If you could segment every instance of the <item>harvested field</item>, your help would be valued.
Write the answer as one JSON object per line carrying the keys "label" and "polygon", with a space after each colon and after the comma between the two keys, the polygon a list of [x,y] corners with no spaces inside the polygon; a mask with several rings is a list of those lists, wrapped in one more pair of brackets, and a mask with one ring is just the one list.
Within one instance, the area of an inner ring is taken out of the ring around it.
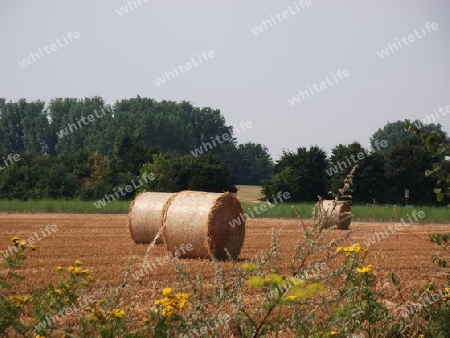
{"label": "harvested field", "polygon": [[[149,264],[155,263],[156,268],[136,280],[130,275],[142,269],[142,262],[147,250],[148,246],[135,244],[131,238],[127,225],[127,215],[21,214],[1,214],[0,223],[0,247],[5,250],[10,244],[10,238],[16,235],[26,240],[36,232],[40,240],[35,243],[37,251],[31,254],[29,260],[20,269],[20,273],[26,276],[26,280],[18,282],[21,287],[6,291],[10,294],[23,294],[57,280],[55,266],[70,266],[76,258],[81,260],[92,273],[96,280],[92,292],[102,298],[103,294],[119,290],[123,293],[126,307],[130,307],[135,311],[140,312],[151,307],[154,299],[158,298],[163,287],[176,286],[174,266],[170,263],[160,264],[167,254],[164,246],[157,246],[152,249],[148,257]],[[444,284],[446,275],[431,263],[431,255],[439,253],[439,248],[428,241],[429,235],[434,232],[441,233],[450,232],[450,225],[411,225],[369,247],[369,254],[367,262],[376,265],[375,273],[382,277],[389,271],[394,271],[406,287],[416,287],[433,278],[438,284]],[[263,219],[248,219],[245,242],[239,257],[240,261],[248,260],[267,249],[270,242],[272,229],[283,229],[282,242],[283,272],[288,273],[288,267],[295,245],[303,234],[297,220]],[[201,274],[205,286],[213,284],[213,270],[211,261],[202,259],[183,259],[180,264],[190,275]],[[378,232],[384,231],[391,223],[367,223],[353,222],[350,227],[354,232],[347,244],[358,242],[365,248],[364,240]],[[58,231],[44,237],[45,225],[57,224]],[[337,238],[347,231],[334,230],[332,236]],[[124,276],[127,265],[130,273],[126,282]],[[228,268],[231,264],[224,261],[223,265]],[[254,292],[249,290],[249,295]]]}

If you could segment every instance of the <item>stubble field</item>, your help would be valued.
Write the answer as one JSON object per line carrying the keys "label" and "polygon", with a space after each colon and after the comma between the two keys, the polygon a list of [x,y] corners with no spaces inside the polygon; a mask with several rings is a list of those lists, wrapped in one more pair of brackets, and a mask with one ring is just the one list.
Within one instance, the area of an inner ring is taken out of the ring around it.
{"label": "stubble field", "polygon": [[[40,239],[35,243],[37,250],[18,271],[27,278],[18,282],[16,287],[6,292],[10,294],[25,294],[58,280],[55,267],[72,265],[75,259],[81,260],[92,273],[96,280],[89,291],[100,299],[109,295],[119,294],[123,302],[121,306],[127,308],[137,316],[144,316],[147,309],[151,308],[154,300],[160,297],[161,290],[165,287],[176,286],[176,274],[173,264],[155,264],[156,268],[137,280],[132,275],[141,269],[148,245],[135,245],[129,234],[126,215],[22,214],[2,214],[0,218],[0,247],[5,250],[10,244],[10,237],[18,236],[25,240],[37,233]],[[441,285],[445,285],[445,270],[437,268],[431,261],[431,256],[440,252],[439,247],[428,241],[430,233],[450,233],[450,225],[429,225],[411,225],[369,247],[369,254],[366,262],[375,266],[374,272],[380,277],[380,288],[386,292],[387,300],[397,302],[399,296],[384,278],[389,271],[395,272],[404,286],[406,296],[409,290],[417,290],[424,282],[432,280]],[[248,219],[245,240],[238,264],[251,259],[269,247],[272,231],[282,229],[281,260],[283,274],[289,274],[289,263],[297,242],[302,240],[302,230],[297,220],[265,219]],[[199,259],[181,259],[180,264],[190,276],[200,275],[207,289],[213,282],[213,266],[211,260]],[[383,231],[392,223],[355,223],[349,228],[355,232],[342,245],[358,242],[365,248],[364,241],[377,232]],[[148,263],[161,261],[167,254],[163,246],[157,246],[149,252]],[[254,290],[247,290],[248,302],[257,306],[259,301]],[[41,234],[46,225],[57,225],[57,231],[45,237]],[[331,238],[340,238],[346,231],[334,230]],[[223,263],[226,270],[231,270],[230,263]]]}

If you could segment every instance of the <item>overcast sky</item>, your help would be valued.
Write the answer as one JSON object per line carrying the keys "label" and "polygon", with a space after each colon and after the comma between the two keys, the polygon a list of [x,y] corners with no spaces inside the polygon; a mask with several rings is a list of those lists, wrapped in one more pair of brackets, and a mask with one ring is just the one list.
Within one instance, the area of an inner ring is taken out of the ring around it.
{"label": "overcast sky", "polygon": [[[300,146],[318,145],[328,151],[339,143],[347,144],[356,141],[369,148],[369,136],[389,121],[420,118],[433,114],[436,108],[450,106],[450,0],[397,0],[361,1],[312,0],[302,4],[299,0],[191,1],[133,0],[64,1],[60,0],[1,0],[0,7],[0,96],[14,101],[20,98],[49,100],[58,97],[83,97],[101,96],[108,102],[139,96],[161,100],[190,101],[196,106],[220,109],[229,125],[250,120],[254,127],[236,136],[240,143],[250,141],[265,144],[276,161],[284,149],[294,149]],[[445,131],[450,132],[450,114],[438,115]],[[157,79],[171,70],[175,77],[156,86]],[[302,99],[293,105],[288,101],[303,91]],[[381,58],[378,54],[389,45],[391,50]],[[336,76],[339,70],[346,71],[347,76]],[[199,61],[202,51],[210,52]],[[261,26],[255,35],[255,26]],[[28,58],[29,66],[22,61]]]}

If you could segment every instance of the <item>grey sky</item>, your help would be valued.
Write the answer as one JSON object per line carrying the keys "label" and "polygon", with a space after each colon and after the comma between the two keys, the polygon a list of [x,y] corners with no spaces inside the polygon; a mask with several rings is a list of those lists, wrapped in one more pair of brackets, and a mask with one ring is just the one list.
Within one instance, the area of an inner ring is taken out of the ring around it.
{"label": "grey sky", "polygon": [[[236,136],[240,143],[251,141],[266,144],[274,160],[278,159],[283,149],[294,149],[299,146],[318,145],[328,151],[337,144],[358,141],[368,148],[370,136],[388,121],[421,118],[438,108],[450,105],[450,29],[449,24],[450,2],[443,0],[360,1],[312,0],[312,5],[302,8],[298,1],[287,0],[277,1],[257,0],[228,2],[210,1],[189,1],[133,0],[138,7],[130,10],[127,0],[68,1],[54,0],[30,1],[1,0],[0,9],[0,41],[2,48],[0,55],[0,96],[12,101],[20,98],[49,100],[56,97],[88,97],[99,95],[109,102],[138,95],[159,100],[187,100],[198,106],[208,106],[222,110],[228,125],[251,120],[253,128]],[[288,100],[315,83],[319,84],[340,69],[347,69],[351,75],[292,106]],[[178,65],[190,62],[205,50],[214,52],[214,57],[159,86],[153,82]],[[405,36],[416,33],[423,36],[380,59],[376,53]],[[22,68],[18,62],[54,43],[58,38],[63,46]],[[277,23],[256,35],[250,31],[264,20],[271,20],[271,14]],[[450,132],[450,113],[438,119],[445,131]],[[79,32],[79,38],[65,44],[62,38],[69,32]],[[421,29],[427,23],[437,22],[438,28],[424,35]],[[288,17],[277,20],[274,15],[288,10],[292,8]],[[120,15],[115,11],[126,6],[129,12]]]}

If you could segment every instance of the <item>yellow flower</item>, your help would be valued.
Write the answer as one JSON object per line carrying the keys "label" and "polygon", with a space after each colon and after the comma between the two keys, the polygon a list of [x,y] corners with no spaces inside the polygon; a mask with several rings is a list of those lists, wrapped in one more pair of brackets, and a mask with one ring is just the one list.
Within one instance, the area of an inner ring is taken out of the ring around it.
{"label": "yellow flower", "polygon": [[114,309],[112,312],[113,316],[117,318],[121,318],[125,315],[125,311],[121,309]]}
{"label": "yellow flower", "polygon": [[290,301],[294,300],[298,297],[292,295],[285,298],[287,299],[284,300]]}
{"label": "yellow flower", "polygon": [[186,293],[178,293],[172,300],[170,305],[171,305],[179,309],[183,309],[187,306],[189,297],[190,296]]}
{"label": "yellow flower", "polygon": [[30,297],[26,296],[9,296],[8,299],[8,301],[17,306],[21,306],[25,304],[29,301]]}
{"label": "yellow flower", "polygon": [[281,276],[277,274],[269,274],[265,277],[265,281],[272,284],[273,285],[281,285],[286,283],[286,279],[285,279]]}
{"label": "yellow flower", "polygon": [[173,289],[171,288],[164,288],[162,292],[162,294],[164,297],[168,296],[172,293]]}
{"label": "yellow flower", "polygon": [[76,259],[74,262],[74,264],[78,266],[82,266],[83,264],[80,260]]}
{"label": "yellow flower", "polygon": [[147,317],[145,317],[141,320],[145,323],[149,323],[150,321],[151,320]]}
{"label": "yellow flower", "polygon": [[64,269],[60,266],[56,266],[56,270],[58,271],[62,271]]}
{"label": "yellow flower", "polygon": [[171,306],[169,305],[163,309],[162,314],[163,317],[169,317],[173,316],[174,312],[174,308]]}
{"label": "yellow flower", "polygon": [[337,247],[336,250],[336,252],[340,252],[344,249],[341,247]]}
{"label": "yellow flower", "polygon": [[357,272],[361,274],[368,273],[369,273],[373,270],[374,266],[370,264],[370,265],[367,266],[362,268],[357,268]]}
{"label": "yellow flower", "polygon": [[54,292],[58,294],[62,294],[62,290],[57,288],[53,290],[55,291]]}
{"label": "yellow flower", "polygon": [[337,335],[340,333],[336,331],[331,331],[329,334],[330,336]]}
{"label": "yellow flower", "polygon": [[446,294],[444,297],[444,299],[449,299],[450,301],[450,287],[448,287],[444,289],[444,291]]}
{"label": "yellow flower", "polygon": [[423,334],[421,334],[417,337],[420,338],[425,338],[425,335]]}
{"label": "yellow flower", "polygon": [[33,245],[29,245],[29,247],[31,250],[36,251],[36,247]]}
{"label": "yellow flower", "polygon": [[250,272],[253,272],[257,270],[257,266],[254,264],[246,262],[247,263],[244,263],[241,267],[242,270]]}
{"label": "yellow flower", "polygon": [[11,240],[15,246],[20,240],[21,239],[17,236],[15,236],[11,238]]}
{"label": "yellow flower", "polygon": [[[95,322],[107,323],[107,319],[101,310],[94,308],[92,308],[88,307],[84,309],[87,311],[90,311],[91,313],[90,318],[89,316],[90,321]],[[114,310],[119,310],[117,309],[116,309]],[[119,311],[124,311],[122,310],[121,310]]]}
{"label": "yellow flower", "polygon": [[263,287],[264,285],[265,279],[260,276],[252,276],[254,277],[250,277],[247,282],[249,287],[259,289]]}
{"label": "yellow flower", "polygon": [[23,248],[27,247],[26,246],[26,242],[24,241],[19,241],[19,246]]}
{"label": "yellow flower", "polygon": [[[82,271],[86,271],[87,270],[83,270],[79,267],[68,266],[67,271],[73,275],[77,275],[75,276],[86,274]],[[89,271],[88,269],[87,271]]]}
{"label": "yellow flower", "polygon": [[46,337],[38,334],[34,337],[37,338],[44,338]]}

